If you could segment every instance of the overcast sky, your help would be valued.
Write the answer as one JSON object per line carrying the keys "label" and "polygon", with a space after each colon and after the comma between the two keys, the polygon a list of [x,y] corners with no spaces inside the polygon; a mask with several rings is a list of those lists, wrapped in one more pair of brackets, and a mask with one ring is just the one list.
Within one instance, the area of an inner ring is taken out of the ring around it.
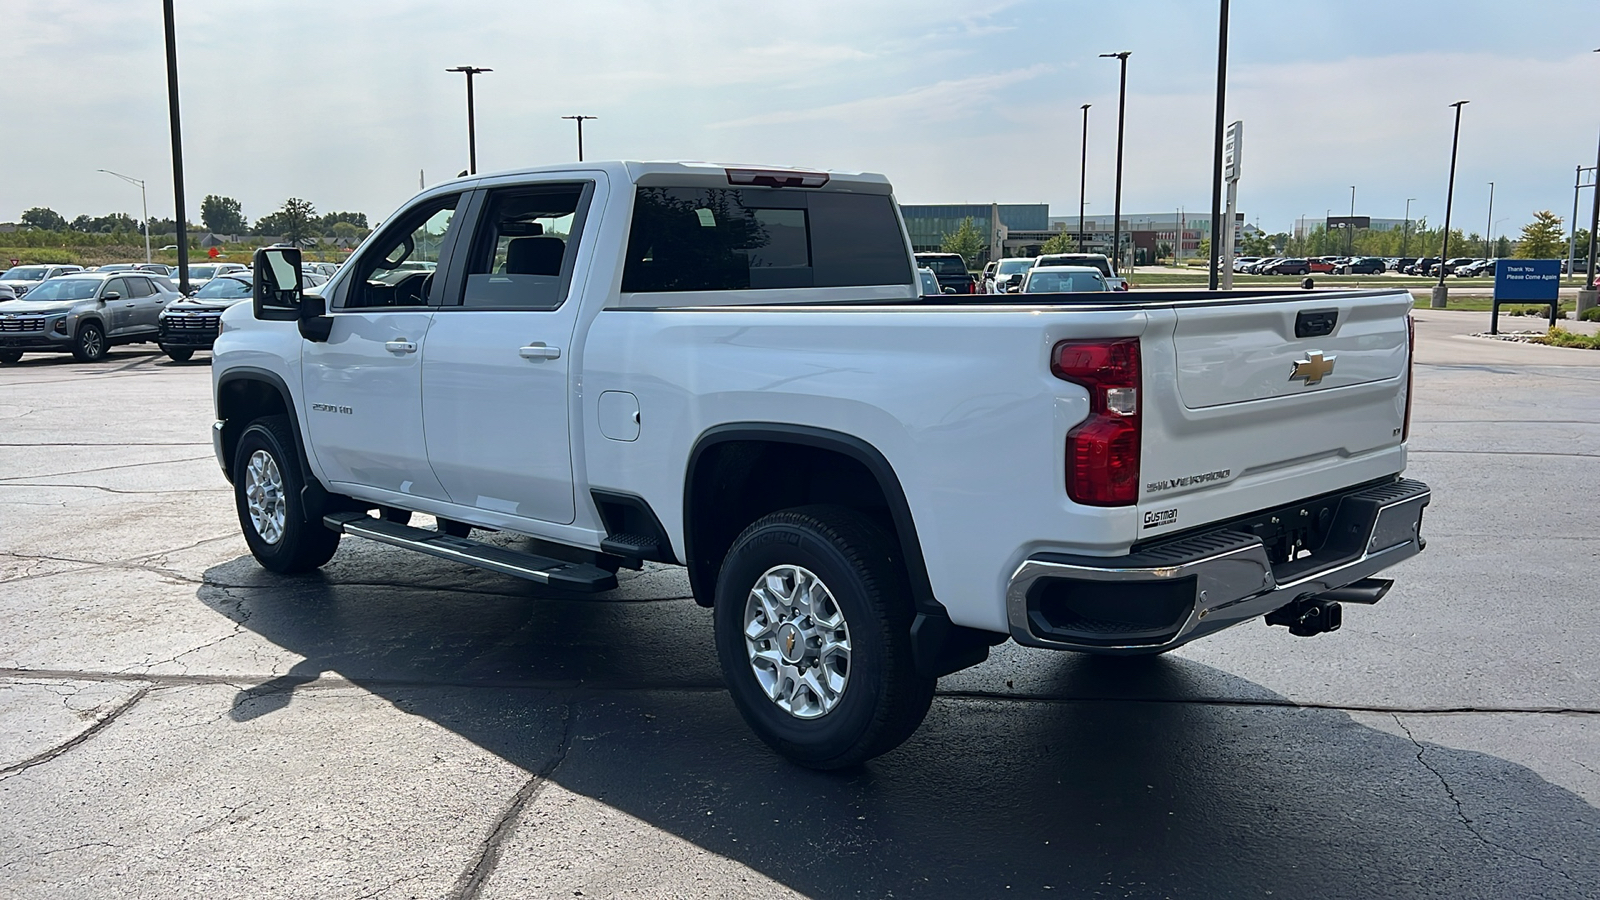
{"label": "overcast sky", "polygon": [[[209,192],[238,198],[252,221],[297,195],[324,211],[355,210],[381,220],[417,189],[420,170],[432,185],[467,167],[464,79],[443,69],[467,63],[496,70],[476,79],[480,172],[574,160],[573,112],[600,117],[584,127],[588,158],[693,159],[885,172],[902,202],[1048,202],[1056,216],[1077,212],[1081,104],[1090,102],[1088,196],[1090,214],[1112,210],[1118,66],[1097,53],[1130,49],[1124,212],[1209,208],[1217,6],[1204,0],[669,0],[352,0],[176,1],[189,218]],[[1600,116],[1600,37],[1594,0],[1389,0],[1233,0],[1227,116],[1247,126],[1239,207],[1269,231],[1288,230],[1297,216],[1347,213],[1354,184],[1357,214],[1399,218],[1410,196],[1413,215],[1443,220],[1454,100],[1470,99],[1463,118],[1455,222],[1469,232],[1484,229],[1489,180],[1495,182],[1496,233],[1513,233],[1540,208],[1570,217],[1574,166],[1594,163]],[[160,0],[4,0],[6,50],[0,84],[6,139],[0,146],[0,222],[42,205],[68,216],[138,211],[138,190],[95,170],[103,167],[149,180],[151,215],[173,214]]]}

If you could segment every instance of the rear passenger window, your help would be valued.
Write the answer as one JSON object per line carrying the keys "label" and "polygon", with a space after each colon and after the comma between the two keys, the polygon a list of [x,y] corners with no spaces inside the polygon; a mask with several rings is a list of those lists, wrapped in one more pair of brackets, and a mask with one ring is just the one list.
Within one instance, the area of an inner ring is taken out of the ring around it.
{"label": "rear passenger window", "polygon": [[125,280],[129,288],[130,296],[136,298],[146,297],[152,295],[154,291],[148,280],[138,277],[128,277]]}
{"label": "rear passenger window", "polygon": [[889,196],[836,193],[807,193],[778,189],[713,189],[638,187],[621,291],[640,293],[911,284],[913,280],[905,243]]}
{"label": "rear passenger window", "polygon": [[480,308],[554,310],[563,304],[575,260],[578,233],[582,225],[585,184],[564,184],[506,189],[490,192],[468,266],[462,306]]}

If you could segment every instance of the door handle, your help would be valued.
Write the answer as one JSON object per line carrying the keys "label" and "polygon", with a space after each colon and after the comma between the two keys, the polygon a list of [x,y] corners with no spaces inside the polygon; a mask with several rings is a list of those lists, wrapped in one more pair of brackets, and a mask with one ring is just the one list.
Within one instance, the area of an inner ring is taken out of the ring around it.
{"label": "door handle", "polygon": [[133,302],[124,303],[125,307],[134,307],[136,304]]}
{"label": "door handle", "polygon": [[549,359],[559,359],[561,355],[560,348],[548,346],[541,342],[535,342],[519,348],[519,354],[522,358],[530,360]]}
{"label": "door handle", "polygon": [[400,339],[385,342],[386,349],[392,352],[401,353],[411,353],[416,351],[417,347],[416,343],[408,340]]}

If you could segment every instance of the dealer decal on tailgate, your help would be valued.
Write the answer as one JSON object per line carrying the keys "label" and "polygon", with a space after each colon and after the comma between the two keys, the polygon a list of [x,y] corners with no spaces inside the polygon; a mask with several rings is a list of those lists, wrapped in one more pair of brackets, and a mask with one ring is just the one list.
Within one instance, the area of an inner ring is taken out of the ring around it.
{"label": "dealer decal on tailgate", "polygon": [[1174,508],[1164,510],[1148,511],[1143,514],[1143,528],[1151,528],[1177,524],[1178,510]]}

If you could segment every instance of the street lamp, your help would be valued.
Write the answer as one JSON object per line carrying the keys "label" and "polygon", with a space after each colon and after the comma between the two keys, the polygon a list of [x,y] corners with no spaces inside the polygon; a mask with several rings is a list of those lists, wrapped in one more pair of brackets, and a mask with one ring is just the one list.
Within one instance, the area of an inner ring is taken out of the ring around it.
{"label": "street lamp", "polygon": [[460,66],[446,69],[447,72],[457,72],[466,74],[468,124],[469,128],[469,174],[475,174],[476,170],[475,141],[475,119],[473,81],[475,75],[494,71],[493,69],[469,66]]}
{"label": "street lamp", "polygon": [[1355,211],[1356,186],[1351,185],[1351,196],[1350,219],[1346,224],[1347,238],[1347,256],[1353,256],[1353,235],[1355,228],[1354,223]]}
{"label": "street lamp", "polygon": [[1084,224],[1086,201],[1087,122],[1088,114],[1091,104],[1086,103],[1081,106],[1083,116],[1082,139],[1082,151],[1080,169],[1080,206],[1078,251],[1086,252],[1086,240]]}
{"label": "street lamp", "polygon": [[[1225,132],[1225,91],[1229,4],[1228,0],[1221,0],[1219,27],[1217,67],[1215,135],[1213,167],[1213,194],[1211,208],[1211,232],[1208,287],[1215,292],[1219,286],[1218,260],[1223,240],[1222,205],[1222,174]],[[1225,223],[1232,233],[1233,222]]]}
{"label": "street lamp", "polygon": [[179,101],[173,0],[164,0],[163,7],[169,105],[169,116],[174,180],[175,204],[175,221],[178,273],[178,289],[181,294],[188,295],[190,286],[188,268],[188,243],[186,222]]}
{"label": "street lamp", "polygon": [[1407,253],[1410,220],[1409,215],[1409,206],[1417,198],[1406,198],[1405,216],[1402,234],[1402,240],[1401,257],[1405,257]]}
{"label": "street lamp", "polygon": [[1485,237],[1485,259],[1491,258],[1490,245],[1492,238],[1492,232],[1494,225],[1493,214],[1494,181],[1488,183],[1490,188],[1488,206],[1488,213]]}
{"label": "street lamp", "polygon": [[585,115],[561,116],[562,120],[563,119],[576,121],[577,127],[578,162],[583,161],[583,140],[582,131],[583,121],[596,119],[598,117]]}
{"label": "street lamp", "polygon": [[[1587,298],[1580,297],[1580,313],[1582,312],[1583,300],[1587,299],[1590,303],[1594,303],[1596,287],[1595,271],[1596,267],[1597,247],[1600,243],[1596,232],[1600,225],[1600,187],[1596,187],[1594,193],[1591,216],[1590,241],[1585,289],[1590,293]],[[1597,146],[1596,177],[1597,184],[1600,184],[1600,146]],[[1593,51],[1600,54],[1600,48]]]}
{"label": "street lamp", "polygon": [[141,229],[144,233],[146,256],[146,263],[151,263],[150,237],[149,232],[150,228],[146,196],[146,188],[145,181],[104,169],[98,169],[97,171],[111,175],[132,184],[139,186],[141,191],[141,204],[142,212]]}
{"label": "street lamp", "polygon": [[1448,258],[1448,245],[1453,199],[1453,186],[1456,169],[1459,140],[1459,130],[1462,107],[1471,101],[1463,100],[1449,105],[1455,109],[1455,120],[1450,169],[1439,269],[1439,282],[1432,291],[1430,304],[1431,308],[1445,308],[1447,304],[1448,289],[1445,283],[1445,264]]}
{"label": "street lamp", "polygon": [[1131,50],[1100,54],[1100,58],[1117,58],[1120,63],[1120,76],[1117,145],[1115,184],[1114,211],[1112,254],[1113,271],[1120,274],[1120,219],[1123,161],[1124,127],[1127,63]]}

